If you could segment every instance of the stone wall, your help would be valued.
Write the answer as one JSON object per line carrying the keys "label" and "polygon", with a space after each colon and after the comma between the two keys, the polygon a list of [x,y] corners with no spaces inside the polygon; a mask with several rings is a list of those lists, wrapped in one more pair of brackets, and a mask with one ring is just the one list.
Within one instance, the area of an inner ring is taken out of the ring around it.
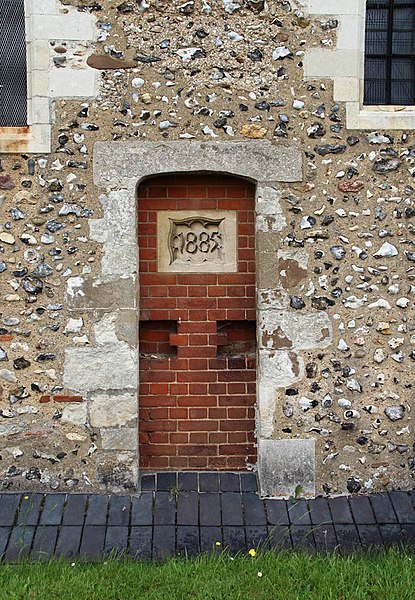
{"label": "stone wall", "polygon": [[[347,129],[347,100],[335,99],[338,72],[331,71],[338,43],[344,48],[347,19],[341,6],[327,15],[319,1],[270,0],[110,1],[65,0],[50,3],[71,30],[76,22],[94,22],[95,31],[82,49],[62,38],[60,25],[55,34],[48,28],[50,80],[64,82],[58,95],[50,86],[48,95],[55,98],[50,154],[2,154],[0,178],[0,292],[2,300],[0,331],[0,414],[1,480],[4,489],[86,489],[135,490],[138,482],[136,392],[138,384],[136,187],[143,178],[156,174],[187,171],[219,171],[250,178],[256,184],[258,367],[257,431],[263,494],[290,494],[298,485],[308,494],[338,494],[413,487],[414,452],[412,423],[415,328],[414,315],[414,131],[397,129],[396,120],[370,121],[370,129]],[[83,87],[84,78],[99,85]],[[353,39],[353,18],[348,31]]]}

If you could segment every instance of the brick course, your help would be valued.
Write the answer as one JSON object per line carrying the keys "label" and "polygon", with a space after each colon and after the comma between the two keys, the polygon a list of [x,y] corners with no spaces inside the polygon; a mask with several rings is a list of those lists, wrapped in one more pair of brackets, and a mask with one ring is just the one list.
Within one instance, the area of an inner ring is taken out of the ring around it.
{"label": "brick course", "polygon": [[[173,175],[154,178],[143,183],[138,190],[138,224],[140,264],[140,466],[142,470],[191,469],[215,469],[232,470],[245,469],[247,463],[255,462],[254,415],[256,371],[255,356],[255,263],[254,186],[248,182],[227,176],[199,175]],[[157,210],[190,210],[237,210],[238,273],[157,273]]]}

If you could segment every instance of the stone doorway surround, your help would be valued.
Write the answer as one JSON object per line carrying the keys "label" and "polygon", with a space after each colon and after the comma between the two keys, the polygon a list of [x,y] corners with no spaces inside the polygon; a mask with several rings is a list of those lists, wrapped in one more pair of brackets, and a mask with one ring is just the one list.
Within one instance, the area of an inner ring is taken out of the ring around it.
{"label": "stone doorway surround", "polygon": [[297,313],[289,307],[290,299],[284,288],[284,276],[306,276],[308,252],[284,244],[286,221],[281,204],[280,184],[302,181],[302,154],[297,147],[256,140],[247,142],[96,142],[94,149],[94,183],[105,190],[100,197],[104,217],[90,221],[91,237],[102,245],[101,275],[70,278],[67,288],[67,300],[70,309],[93,324],[95,343],[87,348],[67,347],[64,368],[64,387],[83,394],[87,401],[89,422],[99,433],[97,456],[97,478],[111,491],[136,490],[139,484],[137,432],[138,422],[138,299],[137,187],[145,178],[159,174],[191,172],[208,172],[225,173],[249,179],[256,184],[257,288],[258,360],[256,431],[258,443],[258,471],[261,496],[289,496],[300,483],[306,496],[315,495],[315,439],[273,439],[273,423],[280,413],[286,387],[305,377],[302,350],[327,347],[331,341],[330,318],[324,313],[313,311]]}

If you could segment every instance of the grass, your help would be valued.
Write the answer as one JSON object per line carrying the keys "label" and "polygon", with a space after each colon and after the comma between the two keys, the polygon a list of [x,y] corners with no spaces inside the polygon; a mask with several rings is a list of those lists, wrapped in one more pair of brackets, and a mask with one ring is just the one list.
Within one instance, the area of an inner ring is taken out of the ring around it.
{"label": "grass", "polygon": [[248,555],[232,558],[225,553],[217,556],[202,556],[192,559],[171,559],[163,563],[135,562],[131,560],[111,559],[98,563],[66,562],[59,560],[53,560],[47,563],[26,563],[0,566],[0,599],[17,600],[238,600],[415,600],[415,556],[408,550],[391,549],[376,553],[356,554],[346,557],[335,554],[325,555],[311,555],[304,553],[282,553],[263,552],[253,557]]}

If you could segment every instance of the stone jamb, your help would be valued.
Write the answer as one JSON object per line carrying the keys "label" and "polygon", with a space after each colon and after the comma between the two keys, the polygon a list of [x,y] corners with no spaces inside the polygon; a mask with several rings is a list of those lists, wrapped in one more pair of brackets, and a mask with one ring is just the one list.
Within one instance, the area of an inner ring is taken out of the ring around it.
{"label": "stone jamb", "polygon": [[25,0],[25,19],[27,58],[27,113],[28,125],[24,127],[0,127],[0,153],[47,153],[51,151],[51,133],[54,114],[51,98],[66,97],[90,97],[94,95],[96,86],[96,71],[85,65],[85,69],[53,69],[52,62],[50,41],[57,40],[86,41],[91,42],[96,38],[95,19],[91,14],[77,12],[75,8],[65,8],[56,0]]}
{"label": "stone jamb", "polygon": [[[108,413],[111,409],[111,395],[117,403],[125,396],[131,405],[131,394],[138,394],[138,327],[137,292],[128,291],[126,299],[120,291],[126,286],[135,287],[138,261],[137,226],[137,188],[145,178],[159,174],[183,172],[220,172],[253,180],[257,185],[255,205],[258,235],[266,241],[264,248],[257,245],[258,271],[277,257],[278,246],[282,246],[286,223],[280,201],[279,183],[302,181],[301,152],[294,146],[275,145],[268,141],[232,142],[96,142],[94,149],[94,179],[97,186],[107,190],[100,197],[104,213],[103,219],[91,220],[91,236],[103,244],[102,274],[87,281],[78,277],[68,280],[67,298],[69,306],[77,315],[87,311],[92,318],[99,318],[95,325],[95,341],[87,348],[67,348],[64,371],[65,388],[80,392],[87,398],[89,417],[99,431],[101,440],[100,463],[113,462],[120,456],[138,464],[138,452],[133,436],[137,436],[137,415],[131,414],[124,424],[119,409],[113,423]],[[257,434],[259,449],[259,480],[263,495],[287,496],[293,493],[296,485],[301,484],[306,494],[312,496],[315,492],[314,439],[273,440],[273,426],[280,390],[303,376],[304,368],[300,351],[306,348],[325,347],[331,342],[331,328],[328,316],[311,312],[297,317],[289,307],[289,298],[279,283],[276,269],[275,282],[258,275],[257,294],[258,347]],[[293,472],[290,457],[299,450],[309,468],[305,482],[303,468]],[[120,325],[127,312],[131,317],[133,332],[129,340],[120,336]],[[287,347],[281,347],[270,342],[277,323],[284,331]],[[286,469],[279,472],[277,480],[270,473],[282,451],[287,460],[277,463]],[[138,485],[138,473],[136,468],[129,481],[133,485]],[[116,482],[106,486],[116,492],[120,487]],[[100,421],[100,395],[104,413]],[[106,371],[106,361],[110,361],[111,367]],[[261,461],[262,449],[267,455]],[[294,249],[293,260],[299,252]]]}

